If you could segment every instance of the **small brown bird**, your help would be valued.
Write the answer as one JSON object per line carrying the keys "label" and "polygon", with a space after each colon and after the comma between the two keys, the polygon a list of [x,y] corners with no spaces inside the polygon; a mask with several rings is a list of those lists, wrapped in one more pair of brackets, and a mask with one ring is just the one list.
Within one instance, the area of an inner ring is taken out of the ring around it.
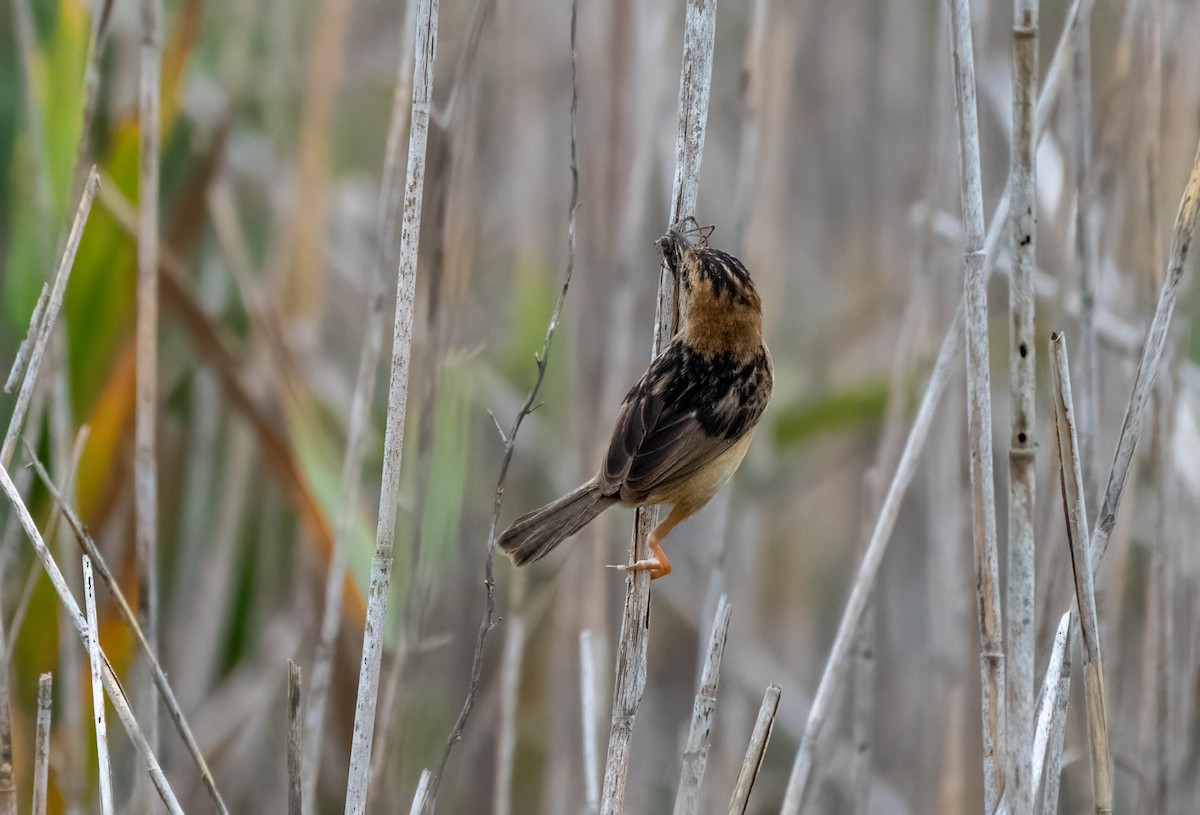
{"label": "small brown bird", "polygon": [[[670,514],[651,532],[648,542],[652,556],[620,570],[649,571],[652,579],[668,574],[672,568],[660,544],[675,526],[705,505],[738,468],[773,389],[773,371],[770,355],[762,339],[760,299],[746,268],[736,257],[707,246],[711,228],[685,230],[681,221],[656,243],[676,280],[680,309],[679,330],[623,401],[599,473],[584,484],[555,501],[516,520],[499,538],[498,545],[520,566],[538,560],[614,503],[626,506],[671,505]],[[690,244],[689,236],[698,236],[698,243]]]}

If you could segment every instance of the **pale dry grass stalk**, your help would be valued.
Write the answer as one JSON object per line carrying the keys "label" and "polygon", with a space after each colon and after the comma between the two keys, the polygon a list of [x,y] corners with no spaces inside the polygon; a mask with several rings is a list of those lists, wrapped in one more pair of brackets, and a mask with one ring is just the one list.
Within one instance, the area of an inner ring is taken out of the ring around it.
{"label": "pale dry grass stalk", "polygon": [[1175,307],[1200,204],[1200,146],[1182,197],[1172,233],[1167,266],[1156,309],[1148,332],[1129,401],[1122,423],[1113,463],[1091,540],[1091,562],[1097,567],[1107,548],[1132,460],[1144,423],[1150,396],[1162,356]]}
{"label": "pale dry grass stalk", "polygon": [[673,811],[675,815],[693,815],[700,811],[702,787],[709,753],[709,738],[716,706],[719,678],[731,614],[731,610],[725,594],[720,594],[709,638],[708,647],[693,707],[692,716],[684,747],[682,769]]}
{"label": "pale dry grass stalk", "polygon": [[[158,558],[158,476],[156,447],[158,392],[157,371],[158,366],[159,244],[159,175],[161,80],[162,0],[141,0],[141,31],[139,69],[139,183],[137,249],[136,376],[134,447],[134,506],[139,620],[153,654],[158,652],[159,582],[157,578]],[[152,694],[147,694],[141,711],[149,744],[158,750],[158,706]],[[139,780],[133,799],[147,805],[149,793]]]}
{"label": "pale dry grass stalk", "polygon": [[50,759],[50,744],[52,705],[52,675],[44,672],[39,678],[33,779],[31,815],[46,815]]}
{"label": "pale dry grass stalk", "polygon": [[72,225],[49,296],[36,324],[31,323],[29,336],[26,341],[30,344],[23,378],[0,452],[0,465],[7,469],[12,460],[25,416],[32,399],[42,361],[60,310],[77,251],[99,184],[97,169],[93,166],[78,205]]}
{"label": "pale dry grass stalk", "polygon": [[1091,85],[1092,79],[1090,33],[1092,16],[1090,6],[1081,12],[1079,23],[1081,34],[1072,55],[1071,76],[1074,93],[1070,95],[1074,144],[1075,226],[1074,259],[1077,266],[1080,299],[1079,318],[1080,339],[1077,369],[1080,373],[1078,428],[1085,489],[1091,490],[1094,480],[1095,450],[1099,405],[1099,367],[1097,337],[1097,314],[1096,293],[1099,249],[1093,216],[1093,203],[1096,180],[1093,164],[1092,113]]}
{"label": "pale dry grass stalk", "polygon": [[304,812],[302,793],[302,769],[303,765],[301,699],[301,668],[290,658],[288,662],[287,701],[287,761],[288,811],[289,815],[300,815]]}
{"label": "pale dry grass stalk", "polygon": [[414,33],[416,3],[407,3],[402,34],[402,47],[394,90],[377,210],[378,267],[371,275],[367,322],[363,337],[349,419],[337,511],[334,521],[334,540],[326,582],[318,642],[312,665],[305,714],[305,737],[310,747],[306,755],[303,777],[303,799],[306,812],[313,812],[321,758],[326,706],[332,674],[335,647],[341,622],[346,566],[346,551],[360,491],[370,416],[376,385],[376,375],[382,343],[387,303],[386,270],[394,240],[396,213],[400,199],[398,187],[400,152],[403,135],[409,124],[415,42]]}
{"label": "pale dry grass stalk", "polygon": [[437,41],[438,0],[418,0],[410,140],[401,221],[400,260],[381,488],[375,551],[373,558],[346,796],[346,815],[359,815],[366,812],[372,745],[393,554],[411,354],[418,253],[434,67]]}
{"label": "pale dry grass stalk", "polygon": [[953,34],[953,54],[962,172],[962,202],[965,237],[965,327],[967,351],[967,409],[973,540],[975,549],[981,655],[980,664],[983,700],[984,809],[994,813],[1007,786],[1005,659],[1000,602],[1000,581],[995,524],[995,501],[992,462],[991,401],[986,280],[983,269],[985,240],[971,20],[968,0],[951,0],[951,19]]}
{"label": "pale dry grass stalk", "polygon": [[11,702],[9,682],[10,672],[10,662],[7,655],[8,647],[0,636],[0,648],[5,649],[0,655],[0,815],[17,815],[17,789],[14,775]]}
{"label": "pale dry grass stalk", "polygon": [[1013,31],[1013,138],[1009,186],[1011,199],[1010,222],[1013,261],[1010,288],[1010,378],[1011,424],[1009,460],[1007,624],[1007,646],[1008,786],[1005,794],[1010,814],[1033,815],[1034,794],[1030,763],[1034,738],[1035,566],[1034,518],[1036,486],[1034,427],[1036,385],[1034,330],[1037,202],[1036,198],[1035,109],[1038,75],[1038,0],[1015,0]]}
{"label": "pale dry grass stalk", "polygon": [[601,702],[596,682],[598,666],[596,654],[598,648],[594,630],[586,629],[580,632],[580,683],[582,724],[581,728],[584,782],[585,780],[585,799],[589,815],[595,815],[599,812],[600,798],[598,739],[598,727]]}
{"label": "pale dry grass stalk", "polygon": [[228,815],[228,810],[216,786],[214,779],[191,728],[186,719],[170,682],[157,657],[153,652],[135,613],[108,564],[79,518],[62,493],[55,485],[44,467],[30,449],[26,452],[32,468],[50,497],[54,501],[83,552],[89,559],[110,593],[120,615],[133,633],[141,655],[150,666],[152,678],[171,719],[196,767],[217,811],[223,815]]}
{"label": "pale dry grass stalk", "polygon": [[570,42],[572,58],[572,98],[570,112],[570,154],[571,192],[568,206],[567,263],[560,289],[546,329],[541,348],[535,357],[536,373],[534,383],[508,431],[504,433],[496,419],[492,417],[505,445],[493,498],[493,505],[484,562],[485,607],[476,638],[467,692],[458,716],[448,735],[440,760],[427,779],[427,788],[423,797],[425,806],[434,807],[446,766],[454,747],[460,740],[475,704],[482,672],[484,651],[489,634],[496,624],[495,603],[494,559],[504,489],[518,434],[524,421],[535,408],[548,366],[548,357],[574,272],[576,255],[576,218],[579,201],[579,175],[577,149],[577,123],[578,99],[576,36],[577,2],[573,2],[570,23]]}
{"label": "pale dry grass stalk", "polygon": [[512,811],[512,790],[516,748],[520,690],[521,670],[529,628],[527,619],[519,612],[508,617],[501,663],[500,695],[500,712],[496,738],[496,756],[495,789],[493,796],[493,815],[509,815]]}
{"label": "pale dry grass stalk", "polygon": [[1082,637],[1085,699],[1093,783],[1093,797],[1097,815],[1107,815],[1112,812],[1113,786],[1098,618],[1096,608],[1093,565],[1090,561],[1088,520],[1067,353],[1063,336],[1056,332],[1050,339],[1051,369],[1055,386],[1054,400],[1057,437],[1064,508]]}
{"label": "pale dry grass stalk", "polygon": [[1032,782],[1036,793],[1040,779],[1042,792],[1040,815],[1055,815],[1058,801],[1071,681],[1071,651],[1079,623],[1073,610],[1064,614],[1057,629],[1051,654],[1044,680],[1034,745]]}
{"label": "pale dry grass stalk", "polygon": [[98,618],[96,607],[95,586],[90,559],[85,553],[82,557],[87,630],[87,649],[90,665],[92,699],[98,767],[98,780],[101,815],[113,815],[114,804],[105,712],[105,697],[102,681],[102,661],[99,641]]}
{"label": "pale dry grass stalk", "polygon": [[421,815],[425,810],[428,800],[428,796],[431,773],[429,769],[423,769],[420,775],[410,810],[409,815]]}
{"label": "pale dry grass stalk", "polygon": [[[163,772],[156,756],[134,715],[126,695],[112,667],[101,651],[102,665],[101,679],[119,719],[145,765],[152,781],[171,815],[182,815],[182,809]],[[89,627],[59,568],[46,546],[28,510],[16,489],[6,467],[0,467],[0,487],[13,507],[25,533],[47,573],[51,584],[74,625],[76,632],[86,645]]]}
{"label": "pale dry grass stalk", "polygon": [[[686,5],[676,144],[676,164],[668,226],[695,212],[710,93],[716,21],[716,0],[687,0]],[[601,803],[602,815],[617,815],[623,812],[634,720],[645,689],[650,597],[650,579],[648,571],[637,571],[628,575],[620,636],[617,647],[617,669]],[[677,298],[672,274],[664,262],[661,266],[656,308],[652,357],[656,357],[674,334],[677,318]],[[656,506],[638,509],[629,554],[629,563],[647,558],[647,539],[659,516]]]}
{"label": "pale dry grass stalk", "polygon": [[[875,586],[875,581],[894,528],[902,500],[916,472],[917,460],[927,439],[935,411],[943,396],[962,347],[963,307],[961,302],[943,341],[882,505],[868,545],[860,564],[806,721],[804,732],[792,768],[781,811],[782,815],[798,815],[810,784],[817,742],[834,707],[858,627]],[[1063,32],[1058,41],[1036,108],[1036,137],[1039,141],[1047,126],[1062,84],[1062,66],[1078,33],[1076,23],[1083,0],[1075,0],[1069,10]],[[1006,221],[1009,204],[1007,189],[998,202],[989,227],[985,247],[984,273],[989,276],[994,267],[999,239]]]}
{"label": "pale dry grass stalk", "polygon": [[741,766],[728,809],[729,815],[744,815],[747,810],[750,795],[764,757],[770,737],[781,694],[781,687],[771,683],[764,694],[743,762]]}

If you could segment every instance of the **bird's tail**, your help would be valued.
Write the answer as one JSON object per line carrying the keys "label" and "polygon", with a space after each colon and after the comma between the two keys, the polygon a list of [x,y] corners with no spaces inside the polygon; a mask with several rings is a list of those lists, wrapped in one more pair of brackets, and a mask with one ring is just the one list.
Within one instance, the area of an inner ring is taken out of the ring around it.
{"label": "bird's tail", "polygon": [[511,556],[518,567],[542,558],[568,537],[576,532],[617,500],[603,495],[593,479],[549,504],[518,519],[502,533],[498,541],[499,548]]}

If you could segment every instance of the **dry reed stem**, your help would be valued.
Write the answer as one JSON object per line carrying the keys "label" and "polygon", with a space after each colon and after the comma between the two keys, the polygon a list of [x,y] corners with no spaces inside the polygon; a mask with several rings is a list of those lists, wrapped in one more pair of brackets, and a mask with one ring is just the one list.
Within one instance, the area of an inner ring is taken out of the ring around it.
{"label": "dry reed stem", "polygon": [[504,450],[493,498],[493,508],[484,561],[485,607],[477,634],[467,692],[459,715],[451,729],[438,764],[429,775],[424,800],[431,808],[435,803],[444,771],[454,747],[461,739],[475,702],[481,677],[484,651],[489,634],[496,624],[495,605],[494,556],[505,482],[515,447],[516,439],[524,420],[536,407],[536,401],[544,380],[548,365],[548,357],[573,275],[576,255],[576,220],[579,198],[579,175],[577,153],[577,122],[578,100],[576,36],[577,2],[573,2],[570,26],[570,41],[572,60],[572,98],[570,112],[570,153],[571,193],[568,207],[567,262],[561,287],[549,320],[541,349],[535,357],[536,371],[535,381],[507,433],[501,432]]}
{"label": "dry reed stem", "polygon": [[44,673],[39,677],[32,798],[32,815],[46,815],[46,808],[50,760],[50,742],[52,707],[52,677],[50,673]]}
{"label": "dry reed stem", "polygon": [[728,810],[729,815],[744,815],[747,809],[749,798],[763,760],[770,737],[781,694],[781,686],[769,684],[761,704],[746,753],[739,772]]}
{"label": "dry reed stem", "polygon": [[228,810],[216,786],[215,781],[163,668],[153,652],[132,608],[107,562],[75,512],[32,451],[27,449],[26,454],[34,471],[46,490],[61,512],[83,552],[89,557],[95,569],[114,600],[119,614],[133,632],[141,654],[151,668],[153,681],[166,708],[218,812],[222,815],[228,815]]}
{"label": "dry reed stem", "polygon": [[319,636],[310,675],[309,693],[305,713],[305,736],[310,748],[306,755],[303,777],[303,800],[306,812],[314,812],[326,710],[337,637],[341,625],[346,551],[360,491],[379,358],[381,351],[387,302],[386,270],[393,241],[399,200],[398,187],[400,151],[403,135],[409,124],[414,49],[415,3],[407,3],[402,34],[402,50],[395,83],[377,210],[378,267],[371,276],[367,323],[363,337],[349,419],[329,569],[326,580]]}
{"label": "dry reed stem", "polygon": [[418,252],[432,89],[437,40],[438,0],[418,0],[413,93],[408,161],[402,210],[399,272],[380,499],[375,551],[373,557],[346,796],[346,815],[361,815],[366,809],[380,670],[391,575],[411,354]]}
{"label": "dry reed stem", "polygon": [[22,381],[26,370],[33,347],[33,341],[39,332],[39,328],[50,293],[49,284],[43,283],[39,296],[30,319],[26,337],[20,343],[4,387],[4,393],[12,393]]}
{"label": "dry reed stem", "polygon": [[17,790],[14,775],[12,736],[12,721],[9,680],[10,674],[10,665],[8,657],[6,643],[0,640],[0,648],[4,648],[0,655],[0,815],[17,815]]}
{"label": "dry reed stem", "polygon": [[[678,110],[675,171],[668,222],[671,226],[695,211],[710,92],[716,21],[716,0],[687,0]],[[621,629],[617,647],[617,669],[601,803],[602,815],[616,815],[623,812],[634,720],[645,689],[650,597],[650,576],[646,570],[628,573]],[[657,357],[676,330],[678,306],[673,277],[664,260],[661,266],[655,317],[652,357]],[[647,539],[659,516],[656,506],[637,510],[629,557],[630,564],[647,557]]]}
{"label": "dry reed stem", "polygon": [[87,650],[90,664],[91,684],[97,755],[99,771],[99,794],[101,815],[113,815],[114,809],[110,759],[108,749],[104,691],[101,677],[102,673],[94,579],[90,559],[85,553],[82,557],[87,631]]}
{"label": "dry reed stem", "polygon": [[[780,815],[798,815],[811,779],[817,741],[832,711],[862,615],[867,606],[906,491],[916,471],[917,460],[928,436],[934,413],[943,395],[962,346],[963,307],[961,302],[944,338],[881,508],[868,546],[857,571],[832,647],[811,705],[799,748],[792,768]],[[1075,23],[1084,0],[1074,0],[1055,50],[1036,108],[1036,137],[1040,139],[1046,128],[1061,88],[1062,65],[1077,31]],[[994,267],[997,246],[1008,211],[1008,193],[1006,189],[993,213],[985,248],[984,272],[989,275]]]}
{"label": "dry reed stem", "polygon": [[[57,595],[81,639],[87,644],[88,625],[58,566],[46,546],[28,510],[16,489],[6,467],[0,467],[0,487],[13,507],[24,531],[44,568]],[[111,665],[101,650],[102,666],[102,680],[117,715],[143,761],[154,785],[172,815],[182,815],[182,810],[169,784],[153,751],[135,718],[124,691]]]}
{"label": "dry reed stem", "polygon": [[673,811],[675,815],[692,815],[700,811],[702,786],[709,753],[709,739],[716,705],[720,671],[731,615],[731,609],[723,592],[719,598],[700,679],[700,684],[695,697],[692,715],[684,747],[682,769]]}
{"label": "dry reed stem", "polygon": [[580,681],[582,725],[581,729],[585,787],[585,799],[589,815],[597,815],[600,805],[600,793],[598,743],[598,725],[601,702],[596,680],[597,675],[596,640],[593,629],[586,629],[580,632]]}
{"label": "dry reed stem", "polygon": [[71,176],[72,198],[76,197],[84,182],[81,171],[86,164],[91,152],[91,137],[93,120],[100,87],[100,64],[109,33],[114,0],[94,0],[83,84],[83,100],[80,135],[76,148],[76,152]]}
{"label": "dry reed stem", "polygon": [[[157,387],[159,210],[159,149],[161,74],[161,0],[141,0],[141,31],[139,73],[139,189],[137,243],[136,393],[134,457],[134,494],[139,618],[152,651],[157,655],[159,591],[157,576],[158,483],[156,449]],[[142,710],[148,742],[156,749],[158,744],[158,708],[151,700]]]}
{"label": "dry reed stem", "polygon": [[1034,731],[1035,573],[1034,519],[1036,484],[1034,429],[1035,409],[1034,282],[1037,212],[1036,190],[1035,107],[1038,72],[1038,0],[1016,0],[1014,7],[1013,42],[1013,138],[1009,186],[1011,197],[1010,220],[1013,260],[1010,290],[1010,381],[1011,423],[1009,462],[1008,542],[1008,576],[1006,610],[1008,661],[1006,666],[1008,762],[1008,786],[1005,792],[1009,812],[1019,815],[1033,815],[1034,799],[1031,765]]}
{"label": "dry reed stem", "polygon": [[1143,426],[1150,395],[1163,353],[1200,205],[1200,146],[1182,197],[1172,233],[1167,267],[1155,313],[1148,332],[1129,401],[1122,423],[1112,466],[1095,528],[1092,534],[1090,558],[1094,568],[1098,566],[1107,548],[1132,460]]}
{"label": "dry reed stem", "polygon": [[302,768],[303,764],[301,706],[301,669],[293,660],[288,659],[287,701],[287,767],[288,789],[288,815],[301,815],[304,810],[302,794]]}
{"label": "dry reed stem", "polygon": [[967,353],[967,406],[973,542],[975,550],[981,656],[980,665],[983,696],[984,809],[994,813],[1007,786],[1005,660],[1000,603],[1000,581],[995,524],[995,501],[992,464],[991,408],[986,283],[983,267],[985,240],[971,20],[968,0],[951,0],[951,16],[962,173],[962,203],[965,234],[965,326]]}
{"label": "dry reed stem", "polygon": [[506,634],[501,662],[500,695],[500,711],[496,737],[495,782],[495,791],[493,795],[493,815],[509,815],[512,811],[512,785],[516,751],[521,671],[528,631],[528,623],[523,614],[515,614],[507,618]]}
{"label": "dry reed stem", "polygon": [[30,326],[28,361],[23,379],[0,452],[0,466],[7,469],[12,459],[25,415],[31,402],[42,360],[63,302],[66,287],[72,270],[75,257],[99,184],[97,169],[92,167],[78,205],[72,225],[50,293],[39,322]]}
{"label": "dry reed stem", "polygon": [[1097,815],[1108,815],[1112,810],[1113,784],[1099,630],[1094,587],[1094,570],[1088,545],[1088,520],[1067,353],[1063,335],[1056,332],[1050,338],[1051,371],[1053,375],[1055,415],[1064,510],[1082,635],[1085,700],[1093,783],[1093,797]]}

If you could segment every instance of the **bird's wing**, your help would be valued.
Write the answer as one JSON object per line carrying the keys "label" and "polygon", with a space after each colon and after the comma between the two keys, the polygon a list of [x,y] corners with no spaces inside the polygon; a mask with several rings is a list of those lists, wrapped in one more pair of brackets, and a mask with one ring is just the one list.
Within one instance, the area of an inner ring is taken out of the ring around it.
{"label": "bird's wing", "polygon": [[761,393],[761,377],[766,377],[769,390],[770,368],[766,358],[740,363],[727,359],[705,357],[673,341],[626,396],[611,436],[600,478],[602,492],[633,503],[645,500],[652,494],[675,486],[703,468],[740,439],[758,421],[766,402]]}

